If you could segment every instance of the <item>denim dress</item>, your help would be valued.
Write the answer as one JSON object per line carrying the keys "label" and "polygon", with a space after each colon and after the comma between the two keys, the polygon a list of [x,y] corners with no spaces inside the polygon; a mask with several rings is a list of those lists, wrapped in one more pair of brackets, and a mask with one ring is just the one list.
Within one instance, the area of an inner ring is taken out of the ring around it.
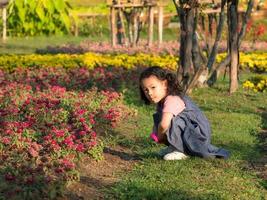
{"label": "denim dress", "polygon": [[[188,155],[201,157],[204,158],[227,158],[231,155],[228,151],[222,148],[218,148],[211,144],[211,131],[209,122],[205,115],[201,111],[191,100],[188,96],[184,96],[180,98],[182,98],[185,104],[185,109],[180,113],[172,118],[171,123],[166,133],[169,145],[173,146],[177,151],[182,152]],[[162,113],[162,107],[158,106],[157,112],[153,116],[155,126],[158,127],[159,122],[161,121]]]}

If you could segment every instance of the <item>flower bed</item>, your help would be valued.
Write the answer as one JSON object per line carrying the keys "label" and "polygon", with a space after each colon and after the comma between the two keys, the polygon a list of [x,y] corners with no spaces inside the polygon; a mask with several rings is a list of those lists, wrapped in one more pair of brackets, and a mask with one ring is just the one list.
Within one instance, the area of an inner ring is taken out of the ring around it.
{"label": "flower bed", "polygon": [[[57,67],[71,68],[84,67],[91,69],[98,67],[111,67],[131,69],[137,67],[144,66],[146,67],[155,65],[168,68],[168,69],[175,70],[177,69],[177,61],[180,59],[171,55],[159,55],[145,54],[141,53],[134,55],[123,54],[115,55],[107,54],[88,53],[84,54],[71,54],[43,55],[35,55],[37,54],[29,55],[10,55],[0,56],[0,69],[11,71],[18,67],[48,67],[52,66]],[[267,72],[267,52],[256,52],[254,53],[240,53],[240,65],[241,69],[248,69],[252,71],[259,72]],[[226,54],[218,54],[215,62],[221,62],[225,58]]]}
{"label": "flower bed", "polygon": [[248,89],[246,90],[251,90],[255,92],[267,92],[267,76],[262,75],[258,75],[258,76],[253,77],[248,80],[246,80],[243,84],[243,88]]}
{"label": "flower bed", "polygon": [[[263,73],[261,72],[267,72],[267,52],[260,52],[246,53],[242,53],[241,51],[240,56],[240,68],[244,70],[244,69],[248,69],[251,71]],[[221,62],[226,56],[226,54],[219,54],[217,57],[216,61],[219,62]]]}
{"label": "flower bed", "polygon": [[[94,73],[82,68],[78,68],[67,71],[66,69],[60,67],[53,68],[36,68],[31,70],[18,68],[11,73],[0,71],[0,174],[1,184],[0,193],[6,199],[10,198],[25,199],[51,199],[58,195],[62,192],[64,185],[69,181],[79,178],[79,173],[76,169],[75,164],[79,157],[88,156],[97,159],[101,159],[103,146],[99,138],[99,128],[107,130],[111,130],[120,120],[129,115],[130,111],[122,102],[122,95],[112,90],[108,90],[108,86],[103,78],[103,69],[96,69]],[[96,81],[105,86],[105,90],[100,90],[91,87],[98,85],[89,84],[89,81]]]}

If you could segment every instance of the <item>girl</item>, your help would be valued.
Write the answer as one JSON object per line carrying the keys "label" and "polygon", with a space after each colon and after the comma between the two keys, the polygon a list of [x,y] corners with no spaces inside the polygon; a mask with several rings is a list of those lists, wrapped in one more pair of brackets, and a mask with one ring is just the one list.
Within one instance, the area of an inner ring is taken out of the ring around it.
{"label": "girl", "polygon": [[159,67],[150,67],[142,72],[139,79],[141,99],[147,104],[153,103],[157,105],[157,112],[153,115],[154,121],[153,134],[150,136],[160,143],[165,143],[168,147],[160,151],[160,153],[164,160],[179,160],[187,158],[189,156],[197,156],[205,158],[212,158],[216,157],[227,158],[229,157],[229,152],[221,148],[218,148],[210,144],[210,139],[211,135],[210,126],[208,120],[200,110],[187,96],[183,95],[180,87],[174,74],[166,70]]}

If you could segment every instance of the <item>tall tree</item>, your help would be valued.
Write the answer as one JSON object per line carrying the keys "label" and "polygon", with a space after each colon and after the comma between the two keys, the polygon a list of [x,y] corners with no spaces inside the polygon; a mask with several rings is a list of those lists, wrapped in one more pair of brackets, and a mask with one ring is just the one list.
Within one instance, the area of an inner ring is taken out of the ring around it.
{"label": "tall tree", "polygon": [[[185,92],[189,93],[199,80],[204,78],[211,86],[216,80],[218,70],[223,66],[230,65],[230,80],[229,92],[232,93],[237,90],[238,84],[237,78],[239,47],[245,32],[247,22],[248,22],[254,2],[254,0],[249,0],[246,12],[243,19],[241,31],[238,34],[238,0],[232,0],[211,1],[210,2],[214,4],[218,1],[220,6],[219,19],[217,25],[215,38],[212,47],[208,48],[206,57],[200,49],[199,40],[199,36],[200,34],[197,29],[199,23],[198,20],[200,17],[199,13],[201,13],[201,4],[210,3],[208,1],[188,0],[173,0],[175,6],[180,20],[180,55],[179,68],[177,72],[178,79],[183,87]],[[215,60],[217,53],[219,41],[220,41],[225,20],[225,10],[227,10],[228,34],[228,54],[225,60],[218,65],[214,65]],[[227,9],[224,8],[227,2]],[[209,17],[210,21],[213,17]]]}
{"label": "tall tree", "polygon": [[238,73],[237,75],[238,70],[239,58],[238,39],[238,0],[227,0],[227,9],[228,35],[228,39],[229,45],[228,43],[230,58],[230,83],[229,92],[232,93],[236,91],[238,87]]}

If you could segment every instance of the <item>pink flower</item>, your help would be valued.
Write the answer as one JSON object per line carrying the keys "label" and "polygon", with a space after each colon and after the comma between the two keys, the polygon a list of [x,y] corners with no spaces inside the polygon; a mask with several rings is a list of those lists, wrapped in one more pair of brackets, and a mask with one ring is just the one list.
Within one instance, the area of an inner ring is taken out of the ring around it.
{"label": "pink flower", "polygon": [[92,118],[91,117],[90,122],[92,125],[95,124],[95,120]]}
{"label": "pink flower", "polygon": [[83,144],[81,143],[77,145],[76,150],[76,151],[83,152],[84,152],[85,148]]}
{"label": "pink flower", "polygon": [[66,170],[67,169],[73,169],[75,166],[75,164],[69,160],[68,159],[64,159],[63,158],[62,163]]}
{"label": "pink flower", "polygon": [[68,148],[72,148],[74,144],[73,140],[71,136],[66,137],[63,141],[63,145],[64,143]]}
{"label": "pink flower", "polygon": [[50,141],[52,139],[52,135],[50,134],[47,135],[42,138],[46,141]]}
{"label": "pink flower", "polygon": [[32,141],[31,147],[35,149],[37,151],[39,151],[42,147],[42,145],[37,144],[39,143],[33,142]]}
{"label": "pink flower", "polygon": [[263,26],[262,24],[260,25],[256,28],[256,33],[255,31],[256,36],[260,36],[260,35],[264,34],[265,30],[264,24]]}
{"label": "pink flower", "polygon": [[76,111],[77,116],[78,115],[82,115],[88,111],[84,109],[80,109]]}
{"label": "pink flower", "polygon": [[91,141],[90,143],[89,141],[89,146],[92,147],[96,146],[97,144],[97,142],[95,141]]}
{"label": "pink flower", "polygon": [[85,123],[85,118],[80,118],[79,121],[83,123],[84,121]]}
{"label": "pink flower", "polygon": [[37,157],[38,155],[38,150],[37,152],[34,148],[30,147],[28,150],[28,153],[33,157]]}
{"label": "pink flower", "polygon": [[10,138],[5,136],[5,137],[2,138],[1,142],[6,145],[9,144],[10,144],[11,141]]}
{"label": "pink flower", "polygon": [[56,129],[52,131],[55,133],[55,134],[57,138],[63,137],[65,135],[65,131],[63,130],[58,130]]}
{"label": "pink flower", "polygon": [[82,136],[86,135],[86,132],[84,131],[79,131],[79,135]]}
{"label": "pink flower", "polygon": [[96,132],[92,131],[94,132],[91,132],[91,136],[92,138],[96,138],[96,134],[97,136]]}
{"label": "pink flower", "polygon": [[54,93],[58,93],[62,95],[66,92],[66,88],[64,87],[56,86],[52,86],[51,91]]}

